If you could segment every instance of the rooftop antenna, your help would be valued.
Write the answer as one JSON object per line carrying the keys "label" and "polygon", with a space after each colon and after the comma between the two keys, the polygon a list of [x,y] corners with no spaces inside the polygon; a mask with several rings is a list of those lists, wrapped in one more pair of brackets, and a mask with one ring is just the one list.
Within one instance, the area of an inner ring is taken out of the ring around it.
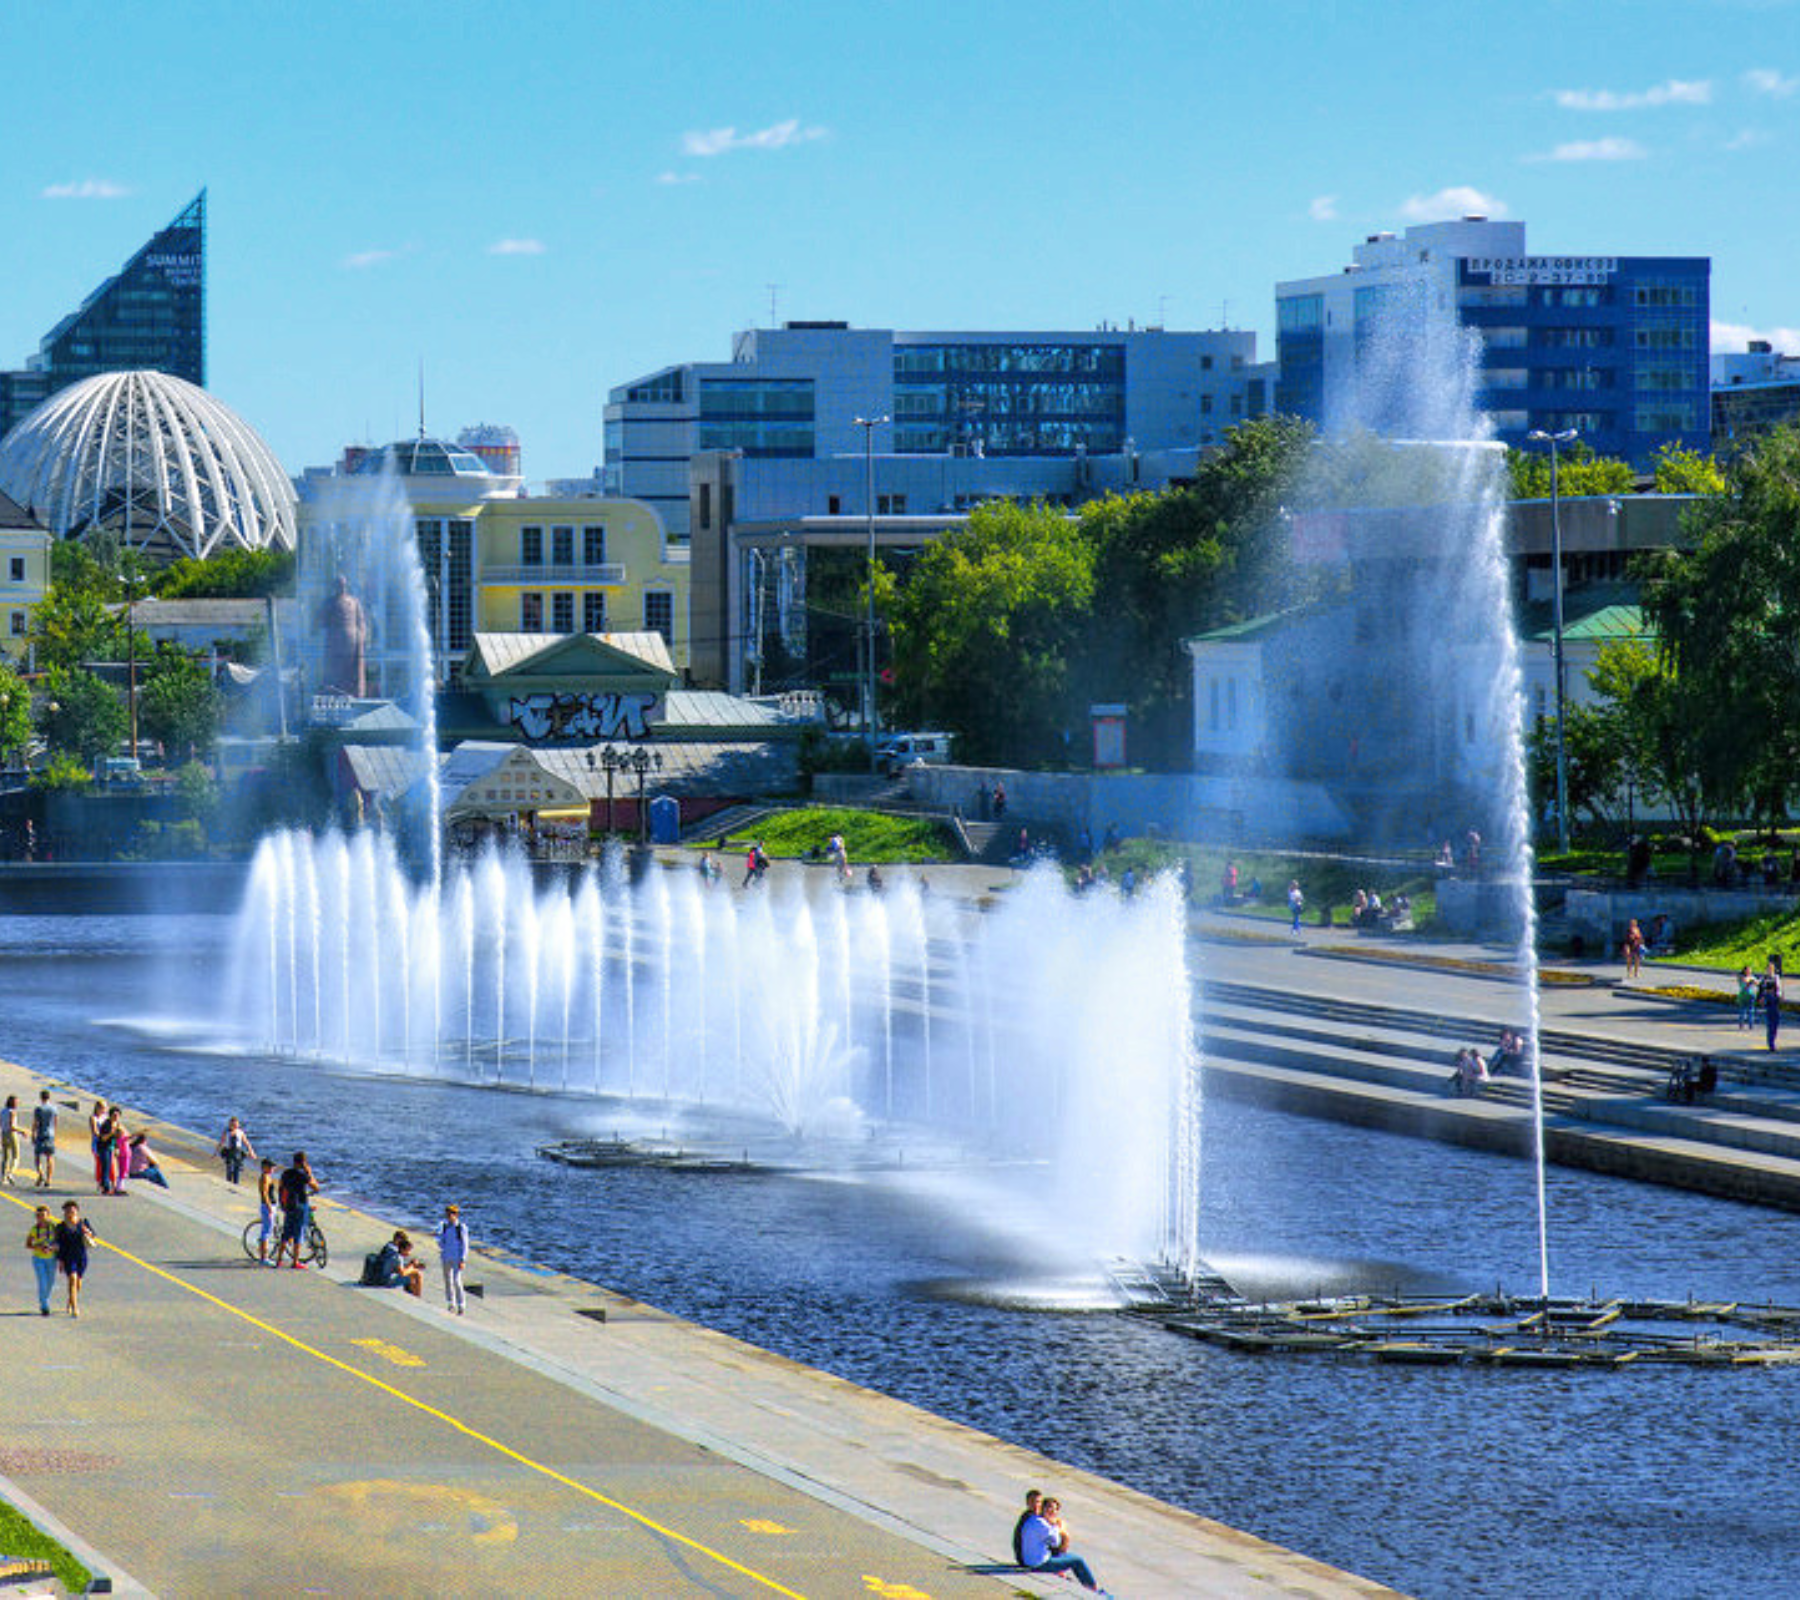
{"label": "rooftop antenna", "polygon": [[779,328],[778,309],[778,295],[782,285],[774,283],[765,284],[769,298],[769,324],[771,328]]}
{"label": "rooftop antenna", "polygon": [[1159,327],[1166,329],[1167,325],[1166,316],[1166,305],[1172,297],[1166,294],[1158,295],[1158,314],[1157,321]]}
{"label": "rooftop antenna", "polygon": [[418,361],[418,436],[422,441],[426,436],[425,403],[425,370],[422,355]]}
{"label": "rooftop antenna", "polygon": [[1221,330],[1229,329],[1229,299],[1222,301],[1221,310],[1221,320],[1220,324]]}

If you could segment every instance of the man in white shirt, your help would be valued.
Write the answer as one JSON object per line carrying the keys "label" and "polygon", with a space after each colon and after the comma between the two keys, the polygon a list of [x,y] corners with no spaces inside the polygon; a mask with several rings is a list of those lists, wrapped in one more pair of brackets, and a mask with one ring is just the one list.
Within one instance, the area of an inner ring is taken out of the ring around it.
{"label": "man in white shirt", "polygon": [[1058,1502],[1047,1498],[1038,1514],[1027,1516],[1020,1531],[1019,1544],[1022,1565],[1031,1570],[1049,1573],[1070,1573],[1085,1589],[1098,1590],[1098,1585],[1093,1574],[1083,1559],[1067,1552],[1067,1536],[1043,1513],[1059,1508]]}

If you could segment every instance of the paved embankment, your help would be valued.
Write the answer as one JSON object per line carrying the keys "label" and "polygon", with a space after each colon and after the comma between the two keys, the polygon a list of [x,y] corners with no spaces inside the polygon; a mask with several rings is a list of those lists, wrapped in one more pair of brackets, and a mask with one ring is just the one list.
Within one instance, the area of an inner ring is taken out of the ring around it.
{"label": "paved embankment", "polygon": [[[1532,1136],[1529,1084],[1504,1077],[1467,1100],[1448,1093],[1452,1058],[1463,1043],[1491,1049],[1501,1027],[1527,1022],[1521,988],[1454,966],[1407,965],[1393,959],[1410,950],[1429,960],[1468,962],[1501,954],[1465,946],[1377,943],[1361,961],[1343,933],[1244,939],[1204,946],[1199,963],[1208,985],[1202,1009],[1203,1041],[1212,1089],[1300,1112],[1505,1152],[1529,1152]],[[1540,992],[1546,1155],[1554,1162],[1800,1211],[1800,1055],[1763,1049],[1760,1034],[1739,1031],[1731,1008],[1702,1002],[1675,1002],[1581,972],[1572,983],[1546,983]],[[1708,1054],[1720,1072],[1719,1090],[1695,1104],[1672,1104],[1664,1095],[1670,1070],[1679,1060]]]}
{"label": "paved embankment", "polygon": [[[590,1285],[479,1249],[467,1276],[483,1290],[463,1319],[444,1314],[430,1276],[425,1300],[352,1286],[362,1257],[392,1226],[329,1200],[320,1209],[333,1249],[328,1272],[258,1269],[239,1248],[254,1192],[226,1185],[198,1137],[146,1120],[174,1187],[115,1199],[93,1195],[80,1090],[52,1082],[62,1119],[58,1182],[48,1199],[78,1198],[100,1234],[80,1320],[37,1316],[22,1238],[34,1192],[0,1189],[0,1219],[11,1219],[0,1271],[0,1490],[21,1493],[156,1594],[507,1594],[933,1596],[1073,1593],[1067,1581],[978,1569],[1003,1560],[1016,1503],[1027,1484],[1060,1490],[1098,1573],[1121,1596],[1376,1596],[1392,1591]],[[0,1091],[35,1103],[40,1079],[0,1064]]]}

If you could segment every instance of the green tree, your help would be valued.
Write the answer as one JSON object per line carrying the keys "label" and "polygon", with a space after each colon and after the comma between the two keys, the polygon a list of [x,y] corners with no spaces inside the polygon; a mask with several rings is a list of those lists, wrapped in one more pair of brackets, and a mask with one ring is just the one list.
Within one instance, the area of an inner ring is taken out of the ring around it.
{"label": "green tree", "polygon": [[1731,462],[1724,493],[1706,497],[1684,520],[1693,548],[1655,552],[1638,563],[1645,609],[1660,642],[1671,714],[1692,720],[1679,732],[1705,804],[1714,813],[1745,807],[1773,824],[1788,811],[1800,749],[1800,602],[1800,429],[1776,428]]}
{"label": "green tree", "polygon": [[1083,716],[1073,664],[1080,651],[1094,596],[1094,551],[1075,519],[1039,502],[1026,506],[996,501],[975,509],[966,526],[945,536],[921,553],[903,590],[884,568],[878,575],[877,598],[892,620],[896,702],[904,721],[943,728],[960,735],[959,753],[968,760],[1033,765],[1062,756],[1062,732],[1078,725]]}
{"label": "green tree", "polygon": [[296,560],[294,552],[270,548],[259,550],[227,550],[205,559],[181,558],[155,576],[154,591],[159,598],[260,598],[293,593]]}
{"label": "green tree", "polygon": [[187,818],[203,824],[210,820],[217,810],[220,798],[218,785],[210,769],[203,762],[191,760],[180,767],[176,775],[176,792]]}
{"label": "green tree", "polygon": [[141,733],[159,743],[171,754],[178,752],[190,760],[198,753],[209,750],[216,738],[221,712],[221,699],[203,660],[171,643],[162,642],[148,662],[141,664],[138,697],[138,716]]}
{"label": "green tree", "polygon": [[73,754],[66,752],[54,752],[31,779],[32,787],[45,790],[67,792],[85,792],[93,787],[92,773],[89,767]]}
{"label": "green tree", "polygon": [[29,687],[10,663],[0,661],[0,761],[9,762],[26,749],[32,737],[31,696]]}
{"label": "green tree", "polygon": [[1181,641],[1192,634],[1293,603],[1283,505],[1315,446],[1312,425],[1293,418],[1272,416],[1231,428],[1223,448],[1200,461],[1192,485],[1164,493],[1106,497],[1083,509],[1080,528],[1095,547],[1095,591],[1101,598],[1087,634],[1083,671],[1089,700],[1125,702],[1131,707],[1134,748],[1150,750],[1153,759],[1180,763],[1188,752],[1192,672]]}
{"label": "green tree", "polygon": [[41,705],[40,729],[52,750],[68,753],[90,766],[116,750],[128,731],[127,707],[118,692],[95,674],[82,668],[58,668],[47,674],[47,694]]}
{"label": "green tree", "polygon": [[[1627,461],[1598,456],[1583,442],[1578,440],[1558,452],[1558,493],[1569,497],[1610,495],[1633,492],[1637,475]],[[1509,449],[1506,456],[1512,499],[1548,499],[1552,492],[1551,456],[1548,451]]]}
{"label": "green tree", "polygon": [[123,658],[123,631],[100,586],[52,584],[44,600],[33,609],[31,641],[38,665],[46,671],[81,669],[91,662]]}
{"label": "green tree", "polygon": [[1654,485],[1657,494],[1716,494],[1724,492],[1726,485],[1725,475],[1715,458],[1689,449],[1666,443],[1658,451],[1655,468]]}

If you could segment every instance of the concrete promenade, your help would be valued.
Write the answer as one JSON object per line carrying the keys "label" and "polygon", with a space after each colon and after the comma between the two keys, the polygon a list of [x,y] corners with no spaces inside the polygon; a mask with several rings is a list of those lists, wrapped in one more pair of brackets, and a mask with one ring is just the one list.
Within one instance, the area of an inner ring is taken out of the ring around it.
{"label": "concrete promenade", "polygon": [[[62,1126],[55,1188],[0,1189],[0,1491],[61,1524],[126,1591],[161,1594],[882,1596],[890,1599],[1078,1593],[1069,1581],[979,1568],[1007,1560],[1009,1529],[1025,1486],[1060,1492],[1082,1551],[1118,1596],[1377,1596],[1391,1591],[961,1426],[529,1263],[478,1250],[466,1276],[482,1290],[462,1319],[443,1311],[433,1262],[425,1299],[353,1287],[363,1257],[392,1226],[326,1199],[319,1210],[333,1253],[328,1271],[263,1270],[244,1258],[239,1237],[254,1211],[254,1190],[226,1185],[206,1140],[142,1117],[173,1186],[109,1199],[94,1194],[82,1089],[0,1063],[0,1090],[33,1105],[41,1085],[53,1088]],[[78,1199],[99,1233],[80,1318],[39,1317],[23,1237],[36,1199]]]}

